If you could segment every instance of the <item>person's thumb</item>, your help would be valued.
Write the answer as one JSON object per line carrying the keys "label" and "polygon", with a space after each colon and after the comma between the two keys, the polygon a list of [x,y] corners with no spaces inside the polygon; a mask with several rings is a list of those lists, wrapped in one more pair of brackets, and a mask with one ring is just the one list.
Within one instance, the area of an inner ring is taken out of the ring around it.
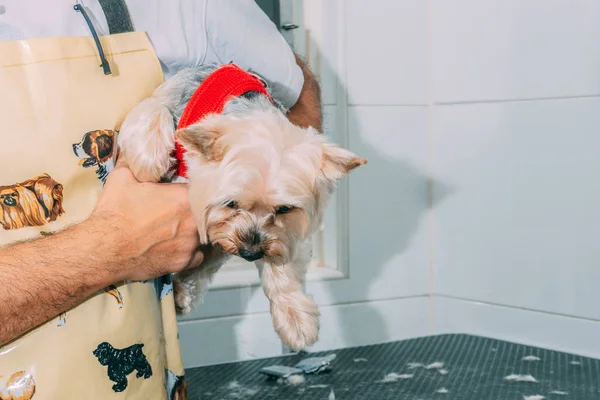
{"label": "person's thumb", "polygon": [[184,269],[184,270],[189,269],[193,269],[199,267],[202,263],[204,259],[204,255],[202,251],[198,249],[193,253],[193,254],[188,264]]}
{"label": "person's thumb", "polygon": [[120,150],[117,159],[117,161],[115,167],[115,169],[120,168],[129,168],[128,164],[126,160],[121,151]]}

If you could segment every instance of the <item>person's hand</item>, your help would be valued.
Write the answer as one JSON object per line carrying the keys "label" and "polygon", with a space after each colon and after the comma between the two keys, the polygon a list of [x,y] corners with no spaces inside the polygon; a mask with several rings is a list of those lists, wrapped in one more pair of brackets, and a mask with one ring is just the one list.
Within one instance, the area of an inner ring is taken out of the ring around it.
{"label": "person's hand", "polygon": [[136,180],[131,172],[123,162],[119,162],[108,178],[101,196],[92,215],[85,223],[89,227],[93,226],[101,231],[98,239],[103,252],[110,254],[113,258],[110,263],[116,269],[114,273],[122,280],[144,280],[165,274],[199,266],[203,259],[203,255],[199,250],[198,232],[188,202],[187,185],[182,184],[152,183],[141,183]]}

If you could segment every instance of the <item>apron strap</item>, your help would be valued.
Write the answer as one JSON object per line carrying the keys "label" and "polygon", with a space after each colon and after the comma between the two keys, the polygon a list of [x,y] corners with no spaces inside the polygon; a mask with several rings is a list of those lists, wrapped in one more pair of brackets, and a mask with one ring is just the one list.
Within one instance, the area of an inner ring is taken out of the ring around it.
{"label": "apron strap", "polygon": [[130,16],[125,0],[98,0],[101,6],[105,15],[108,25],[110,34],[116,34],[134,31],[133,25]]}

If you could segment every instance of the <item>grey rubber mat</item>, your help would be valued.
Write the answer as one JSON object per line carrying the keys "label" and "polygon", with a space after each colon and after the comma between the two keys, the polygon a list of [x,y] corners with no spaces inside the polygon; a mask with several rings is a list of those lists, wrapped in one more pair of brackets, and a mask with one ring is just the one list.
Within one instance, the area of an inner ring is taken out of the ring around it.
{"label": "grey rubber mat", "polygon": [[311,356],[335,353],[338,357],[331,363],[332,371],[315,375],[304,375],[305,381],[297,385],[271,380],[258,372],[263,367],[271,365],[293,366],[308,355],[298,355],[190,369],[186,371],[189,399],[239,399],[288,400],[294,399],[327,400],[365,399],[372,400],[404,399],[417,400],[526,400],[556,399],[565,400],[600,400],[600,360],[469,335],[440,335],[390,343],[310,354]]}

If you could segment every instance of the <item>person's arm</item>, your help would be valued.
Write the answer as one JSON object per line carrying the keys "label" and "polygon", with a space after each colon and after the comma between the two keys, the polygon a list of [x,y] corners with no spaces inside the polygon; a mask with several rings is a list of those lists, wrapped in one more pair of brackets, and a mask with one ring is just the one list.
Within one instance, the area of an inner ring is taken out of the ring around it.
{"label": "person's arm", "polygon": [[223,63],[234,62],[242,68],[258,74],[268,83],[274,97],[286,107],[290,121],[304,127],[311,126],[322,132],[322,123],[319,84],[308,67],[292,50],[276,26],[259,7],[254,0],[209,0],[207,4],[206,25],[206,34],[209,48],[207,61],[215,61]]}
{"label": "person's arm", "polygon": [[0,250],[0,304],[0,345],[35,327],[70,308],[113,282],[115,268],[110,266],[100,248],[104,232],[102,228],[89,223],[83,223],[61,233],[41,239],[20,244]]}
{"label": "person's arm", "polygon": [[322,133],[322,120],[321,97],[321,92],[320,87],[316,78],[310,69],[298,55],[295,55],[297,63],[302,70],[304,78],[303,86],[297,101],[290,109],[288,113],[288,119],[294,124],[305,128],[311,126]]}
{"label": "person's arm", "polygon": [[0,346],[78,304],[110,284],[125,280],[144,280],[200,264],[204,255],[198,251],[198,234],[187,200],[187,186],[174,184],[139,184],[127,168],[117,168],[110,175],[96,208],[88,220],[56,234],[36,240],[20,243],[0,250]]}

